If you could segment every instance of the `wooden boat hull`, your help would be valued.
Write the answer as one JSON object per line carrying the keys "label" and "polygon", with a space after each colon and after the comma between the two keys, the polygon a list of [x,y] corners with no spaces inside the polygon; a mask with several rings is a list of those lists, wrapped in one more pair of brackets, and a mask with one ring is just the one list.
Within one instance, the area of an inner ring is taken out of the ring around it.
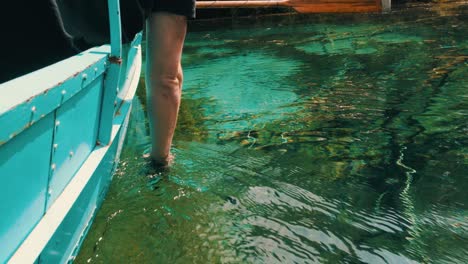
{"label": "wooden boat hull", "polygon": [[[0,111],[0,207],[2,214],[0,221],[0,263],[63,263],[73,259],[96,212],[105,196],[118,161],[126,131],[132,101],[139,79],[141,68],[141,34],[138,34],[130,46],[123,62],[112,60],[110,45],[94,48],[45,68],[1,85]],[[119,86],[111,88],[114,92],[110,118],[103,115],[106,100],[105,96],[109,83],[114,83]],[[116,62],[121,69],[120,83],[109,80],[110,70]],[[104,127],[109,127],[108,143],[104,144],[99,139]]]}
{"label": "wooden boat hull", "polygon": [[206,1],[201,0],[196,2],[198,8],[251,8],[274,7],[292,7],[297,13],[340,13],[375,12],[388,11],[390,7],[389,6],[390,0],[204,0]]}
{"label": "wooden boat hull", "polygon": [[302,0],[295,8],[297,12],[304,13],[357,13],[378,12],[382,11],[381,4],[381,0],[316,0],[312,1]]}

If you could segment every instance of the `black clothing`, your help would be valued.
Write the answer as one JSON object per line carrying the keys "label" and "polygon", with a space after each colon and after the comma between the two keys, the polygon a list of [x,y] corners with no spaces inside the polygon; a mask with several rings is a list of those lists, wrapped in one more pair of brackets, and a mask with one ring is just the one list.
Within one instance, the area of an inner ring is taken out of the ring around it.
{"label": "black clothing", "polygon": [[166,12],[184,16],[190,19],[195,18],[195,0],[139,0],[140,4],[147,14],[150,13],[147,11],[154,12]]}
{"label": "black clothing", "polygon": [[[0,2],[0,84],[4,82],[31,72],[72,56],[92,47],[109,43],[110,38],[107,0],[31,0],[25,5],[24,1],[5,0]],[[195,0],[120,0],[121,21],[122,29],[122,42],[127,43],[131,42],[134,36],[143,29],[144,21],[148,12],[167,12],[185,16],[193,19],[195,15]]]}

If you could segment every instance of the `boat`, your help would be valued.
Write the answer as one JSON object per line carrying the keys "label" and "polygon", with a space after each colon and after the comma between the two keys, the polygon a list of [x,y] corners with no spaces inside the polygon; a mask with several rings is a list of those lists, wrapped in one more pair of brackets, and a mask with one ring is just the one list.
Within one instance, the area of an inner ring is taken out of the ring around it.
{"label": "boat", "polygon": [[117,165],[125,136],[133,99],[139,81],[141,69],[141,33],[137,33],[130,45],[122,45],[119,0],[108,0],[108,7],[110,27],[110,43],[90,49],[38,70],[0,84],[0,208],[2,216],[0,220],[0,263],[59,263],[72,262],[106,194]]}
{"label": "boat", "polygon": [[196,3],[197,8],[207,9],[218,8],[266,8],[289,7],[299,13],[354,13],[358,12],[362,13],[373,12],[388,12],[391,7],[391,0],[198,0]]}

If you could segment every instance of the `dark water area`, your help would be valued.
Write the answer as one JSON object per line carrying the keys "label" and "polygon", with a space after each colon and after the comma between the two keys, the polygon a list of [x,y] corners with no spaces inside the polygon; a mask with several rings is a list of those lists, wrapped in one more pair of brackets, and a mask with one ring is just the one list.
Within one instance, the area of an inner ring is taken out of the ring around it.
{"label": "dark water area", "polygon": [[468,261],[468,135],[468,66],[468,9],[466,4],[444,5],[440,4],[376,15],[344,15],[278,16],[231,21],[193,23],[186,41],[183,61],[185,72],[183,100],[173,148],[176,160],[170,172],[152,176],[141,154],[149,149],[144,88],[139,87],[119,167],[105,201],[99,212],[77,259],[76,263],[464,263]]}

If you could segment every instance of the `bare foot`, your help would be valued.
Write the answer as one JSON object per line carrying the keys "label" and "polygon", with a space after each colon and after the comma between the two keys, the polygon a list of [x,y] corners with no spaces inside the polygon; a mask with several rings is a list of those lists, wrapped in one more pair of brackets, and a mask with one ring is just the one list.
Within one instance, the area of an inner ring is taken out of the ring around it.
{"label": "bare foot", "polygon": [[152,155],[149,153],[145,153],[144,155],[143,153],[143,158],[147,159],[151,159],[151,163],[154,168],[161,168],[166,169],[170,167],[173,164],[174,160],[174,156],[171,154],[166,155],[168,156],[156,158]]}
{"label": "bare foot", "polygon": [[169,167],[173,164],[174,160],[174,156],[171,154],[166,155],[168,156],[156,158],[153,156],[151,156],[153,164],[156,167],[160,167],[165,168]]}

